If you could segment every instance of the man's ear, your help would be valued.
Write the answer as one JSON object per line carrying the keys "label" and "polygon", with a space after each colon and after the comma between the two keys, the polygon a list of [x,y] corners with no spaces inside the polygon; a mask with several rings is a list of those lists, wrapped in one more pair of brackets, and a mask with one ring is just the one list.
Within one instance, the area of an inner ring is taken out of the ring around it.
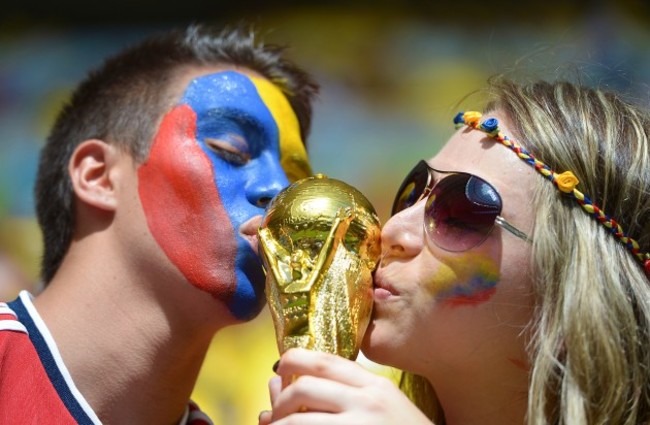
{"label": "man's ear", "polygon": [[101,140],[91,139],[83,142],[74,150],[69,163],[69,173],[76,196],[84,203],[106,211],[113,211],[118,204],[110,171],[116,160],[117,148]]}

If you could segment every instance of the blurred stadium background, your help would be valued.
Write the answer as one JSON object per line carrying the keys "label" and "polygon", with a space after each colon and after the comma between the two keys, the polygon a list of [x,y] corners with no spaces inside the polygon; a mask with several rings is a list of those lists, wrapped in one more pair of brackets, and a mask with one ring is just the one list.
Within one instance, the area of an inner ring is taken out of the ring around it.
{"label": "blurred stadium background", "polygon": [[[502,0],[489,2],[363,1],[237,1],[233,2],[189,0],[176,4],[150,0],[98,2],[66,0],[55,2],[14,2],[4,5],[0,21],[0,299],[12,299],[23,287],[37,293],[40,234],[34,219],[32,192],[38,154],[54,116],[76,83],[103,58],[150,33],[194,22],[220,24],[244,21],[255,24],[268,41],[290,45],[290,56],[318,78],[323,90],[315,106],[315,118],[309,149],[315,171],[344,180],[362,190],[374,204],[383,222],[387,219],[392,196],[404,175],[418,159],[430,157],[453,130],[451,119],[464,96],[480,87],[492,75],[505,72],[517,78],[522,72],[546,79],[566,78],[623,92],[640,103],[648,103],[650,72],[650,5],[645,1],[619,1],[545,2],[529,0],[525,6]],[[232,328],[216,337],[193,397],[217,423],[240,425],[256,423],[259,410],[269,408],[266,384],[277,356],[270,317],[265,313],[249,324]],[[482,106],[466,100],[467,107]]]}

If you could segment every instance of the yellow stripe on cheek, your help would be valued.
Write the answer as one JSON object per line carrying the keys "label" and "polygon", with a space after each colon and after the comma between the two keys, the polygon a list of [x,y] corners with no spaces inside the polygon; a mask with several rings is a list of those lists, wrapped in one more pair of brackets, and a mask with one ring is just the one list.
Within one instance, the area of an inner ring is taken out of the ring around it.
{"label": "yellow stripe on cheek", "polygon": [[445,264],[441,264],[429,281],[426,284],[426,288],[431,294],[435,296],[441,293],[445,293],[458,284],[459,278],[454,269]]}
{"label": "yellow stripe on cheek", "polygon": [[304,144],[301,138],[299,124],[296,116],[288,101],[279,88],[264,78],[250,76],[257,89],[260,96],[270,111],[275,121],[279,131],[279,138],[280,158],[281,164],[291,182],[310,176],[312,172],[307,155]]}
{"label": "yellow stripe on cheek", "polygon": [[458,292],[467,295],[480,292],[495,286],[499,279],[499,270],[498,266],[491,258],[485,257],[473,253],[470,255],[468,254],[445,258],[445,263],[440,265],[427,284],[427,288],[433,296],[441,295],[446,297]]}

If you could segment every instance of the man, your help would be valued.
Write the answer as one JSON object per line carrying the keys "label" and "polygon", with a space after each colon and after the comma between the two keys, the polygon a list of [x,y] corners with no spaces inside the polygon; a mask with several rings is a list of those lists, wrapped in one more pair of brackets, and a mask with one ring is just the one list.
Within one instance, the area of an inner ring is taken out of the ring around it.
{"label": "man", "polygon": [[45,243],[42,273],[46,288],[34,299],[24,291],[17,300],[0,306],[0,423],[55,423],[156,424],[210,423],[188,400],[213,334],[225,327],[254,318],[264,305],[262,268],[256,254],[257,230],[265,204],[291,181],[311,174],[303,143],[310,129],[311,100],[318,90],[308,75],[282,57],[282,49],[257,43],[252,33],[225,30],[217,35],[200,26],[191,26],[185,31],[156,36],[113,57],[81,83],[58,118],[42,153],[36,189],[37,212]]}

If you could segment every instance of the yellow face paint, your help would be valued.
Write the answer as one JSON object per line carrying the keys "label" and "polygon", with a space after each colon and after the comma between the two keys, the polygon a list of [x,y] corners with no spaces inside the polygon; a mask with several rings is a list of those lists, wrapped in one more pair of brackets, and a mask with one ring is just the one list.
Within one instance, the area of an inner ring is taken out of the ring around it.
{"label": "yellow face paint", "polygon": [[278,127],[279,135],[280,160],[290,182],[293,182],[312,175],[312,171],[310,166],[305,147],[300,135],[300,130],[298,120],[287,99],[278,87],[267,80],[259,77],[250,76],[257,89],[260,96],[269,109]]}
{"label": "yellow face paint", "polygon": [[499,279],[499,271],[498,266],[491,258],[485,257],[472,253],[459,255],[447,258],[428,282],[428,289],[436,299],[458,305],[463,304],[478,304],[488,299],[494,292]]}

